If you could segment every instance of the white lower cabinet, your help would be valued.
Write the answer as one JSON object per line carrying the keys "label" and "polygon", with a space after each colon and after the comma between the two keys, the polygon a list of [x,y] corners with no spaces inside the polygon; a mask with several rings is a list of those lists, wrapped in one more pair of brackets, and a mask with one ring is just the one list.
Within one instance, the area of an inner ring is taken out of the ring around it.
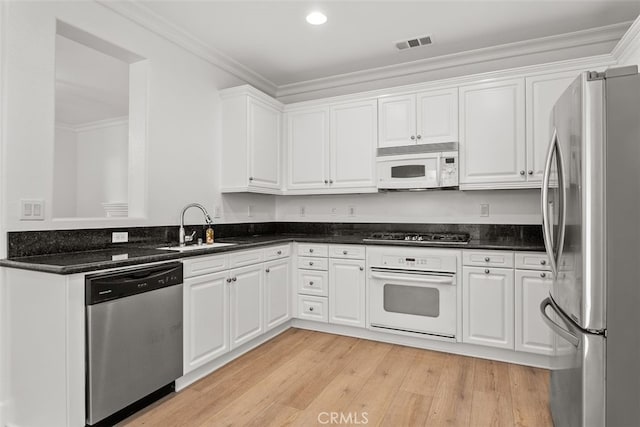
{"label": "white lower cabinet", "polygon": [[262,264],[258,264],[236,269],[230,271],[230,295],[229,299],[230,303],[230,338],[231,350],[250,340],[264,333],[264,277]]}
{"label": "white lower cabinet", "polygon": [[264,263],[265,279],[264,286],[265,292],[265,318],[264,322],[265,332],[289,320],[291,316],[291,295],[289,283],[290,271],[290,265],[289,258],[286,258]]}
{"label": "white lower cabinet", "polygon": [[540,304],[549,294],[552,283],[551,274],[545,271],[515,270],[515,277],[515,350],[548,355],[552,355],[554,350],[552,330],[543,322],[540,310]]}
{"label": "white lower cabinet", "polygon": [[329,323],[361,327],[366,327],[365,318],[366,309],[365,292],[365,283],[366,277],[364,260],[339,259],[330,259],[329,266]]}
{"label": "white lower cabinet", "polygon": [[183,306],[184,312],[184,374],[230,351],[229,332],[229,317],[228,304],[229,288],[227,284],[228,272],[224,271],[219,273],[205,275],[186,279],[183,286],[184,292]]}
{"label": "white lower cabinet", "polygon": [[473,267],[463,266],[463,342],[508,349],[514,349],[514,269]]}

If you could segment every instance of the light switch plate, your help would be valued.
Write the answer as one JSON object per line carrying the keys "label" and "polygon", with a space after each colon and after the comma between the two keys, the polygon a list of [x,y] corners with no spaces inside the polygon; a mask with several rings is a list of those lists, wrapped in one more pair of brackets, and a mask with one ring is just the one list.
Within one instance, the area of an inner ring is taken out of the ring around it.
{"label": "light switch plate", "polygon": [[20,199],[20,214],[19,216],[20,220],[37,220],[41,221],[44,220],[44,200],[40,199]]}
{"label": "light switch plate", "polygon": [[483,217],[489,217],[490,213],[490,205],[488,204],[481,204],[480,207],[480,216]]}
{"label": "light switch plate", "polygon": [[124,243],[128,242],[128,232],[113,232],[112,235],[112,243]]}

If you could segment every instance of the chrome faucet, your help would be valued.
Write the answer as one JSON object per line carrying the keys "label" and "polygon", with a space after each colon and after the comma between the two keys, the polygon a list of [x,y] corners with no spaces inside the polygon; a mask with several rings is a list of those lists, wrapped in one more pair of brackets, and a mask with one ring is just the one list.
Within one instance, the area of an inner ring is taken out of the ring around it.
{"label": "chrome faucet", "polygon": [[195,207],[200,209],[203,213],[207,224],[212,224],[213,222],[210,216],[205,208],[200,204],[196,203],[192,203],[187,205],[183,208],[181,216],[181,220],[179,232],[179,244],[181,247],[186,245],[186,241],[192,241],[195,235],[195,231],[189,236],[185,236],[184,222],[184,218],[186,211],[190,208]]}

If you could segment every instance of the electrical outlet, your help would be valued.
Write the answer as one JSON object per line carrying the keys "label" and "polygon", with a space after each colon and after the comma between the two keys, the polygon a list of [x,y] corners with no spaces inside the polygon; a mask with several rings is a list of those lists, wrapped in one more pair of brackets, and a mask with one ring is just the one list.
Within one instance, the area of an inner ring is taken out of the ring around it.
{"label": "electrical outlet", "polygon": [[19,216],[20,220],[44,220],[44,201],[41,199],[22,199],[20,202],[20,214]]}
{"label": "electrical outlet", "polygon": [[353,206],[349,206],[348,209],[348,215],[351,217],[355,216],[355,207]]}
{"label": "electrical outlet", "polygon": [[247,216],[249,217],[253,217],[253,214],[255,209],[254,205],[248,205],[247,212]]}
{"label": "electrical outlet", "polygon": [[331,210],[331,215],[335,215],[333,216],[337,215],[337,209],[336,207],[332,207]]}
{"label": "electrical outlet", "polygon": [[299,216],[301,217],[305,217],[306,215],[306,210],[305,206],[300,206],[299,211]]}
{"label": "electrical outlet", "polygon": [[112,235],[112,243],[124,243],[128,242],[128,232],[113,232]]}
{"label": "electrical outlet", "polygon": [[214,218],[221,218],[222,216],[222,210],[220,206],[215,206],[214,209]]}
{"label": "electrical outlet", "polygon": [[481,204],[480,207],[480,216],[483,217],[489,217],[490,207],[490,205],[488,204]]}

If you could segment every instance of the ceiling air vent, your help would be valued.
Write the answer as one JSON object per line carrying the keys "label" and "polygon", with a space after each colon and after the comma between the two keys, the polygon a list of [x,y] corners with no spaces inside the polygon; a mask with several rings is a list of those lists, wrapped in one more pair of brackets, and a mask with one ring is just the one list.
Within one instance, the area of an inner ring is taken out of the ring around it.
{"label": "ceiling air vent", "polygon": [[395,45],[397,49],[401,51],[410,48],[414,48],[422,46],[429,45],[432,43],[430,36],[421,36],[417,37],[404,41],[396,42]]}

